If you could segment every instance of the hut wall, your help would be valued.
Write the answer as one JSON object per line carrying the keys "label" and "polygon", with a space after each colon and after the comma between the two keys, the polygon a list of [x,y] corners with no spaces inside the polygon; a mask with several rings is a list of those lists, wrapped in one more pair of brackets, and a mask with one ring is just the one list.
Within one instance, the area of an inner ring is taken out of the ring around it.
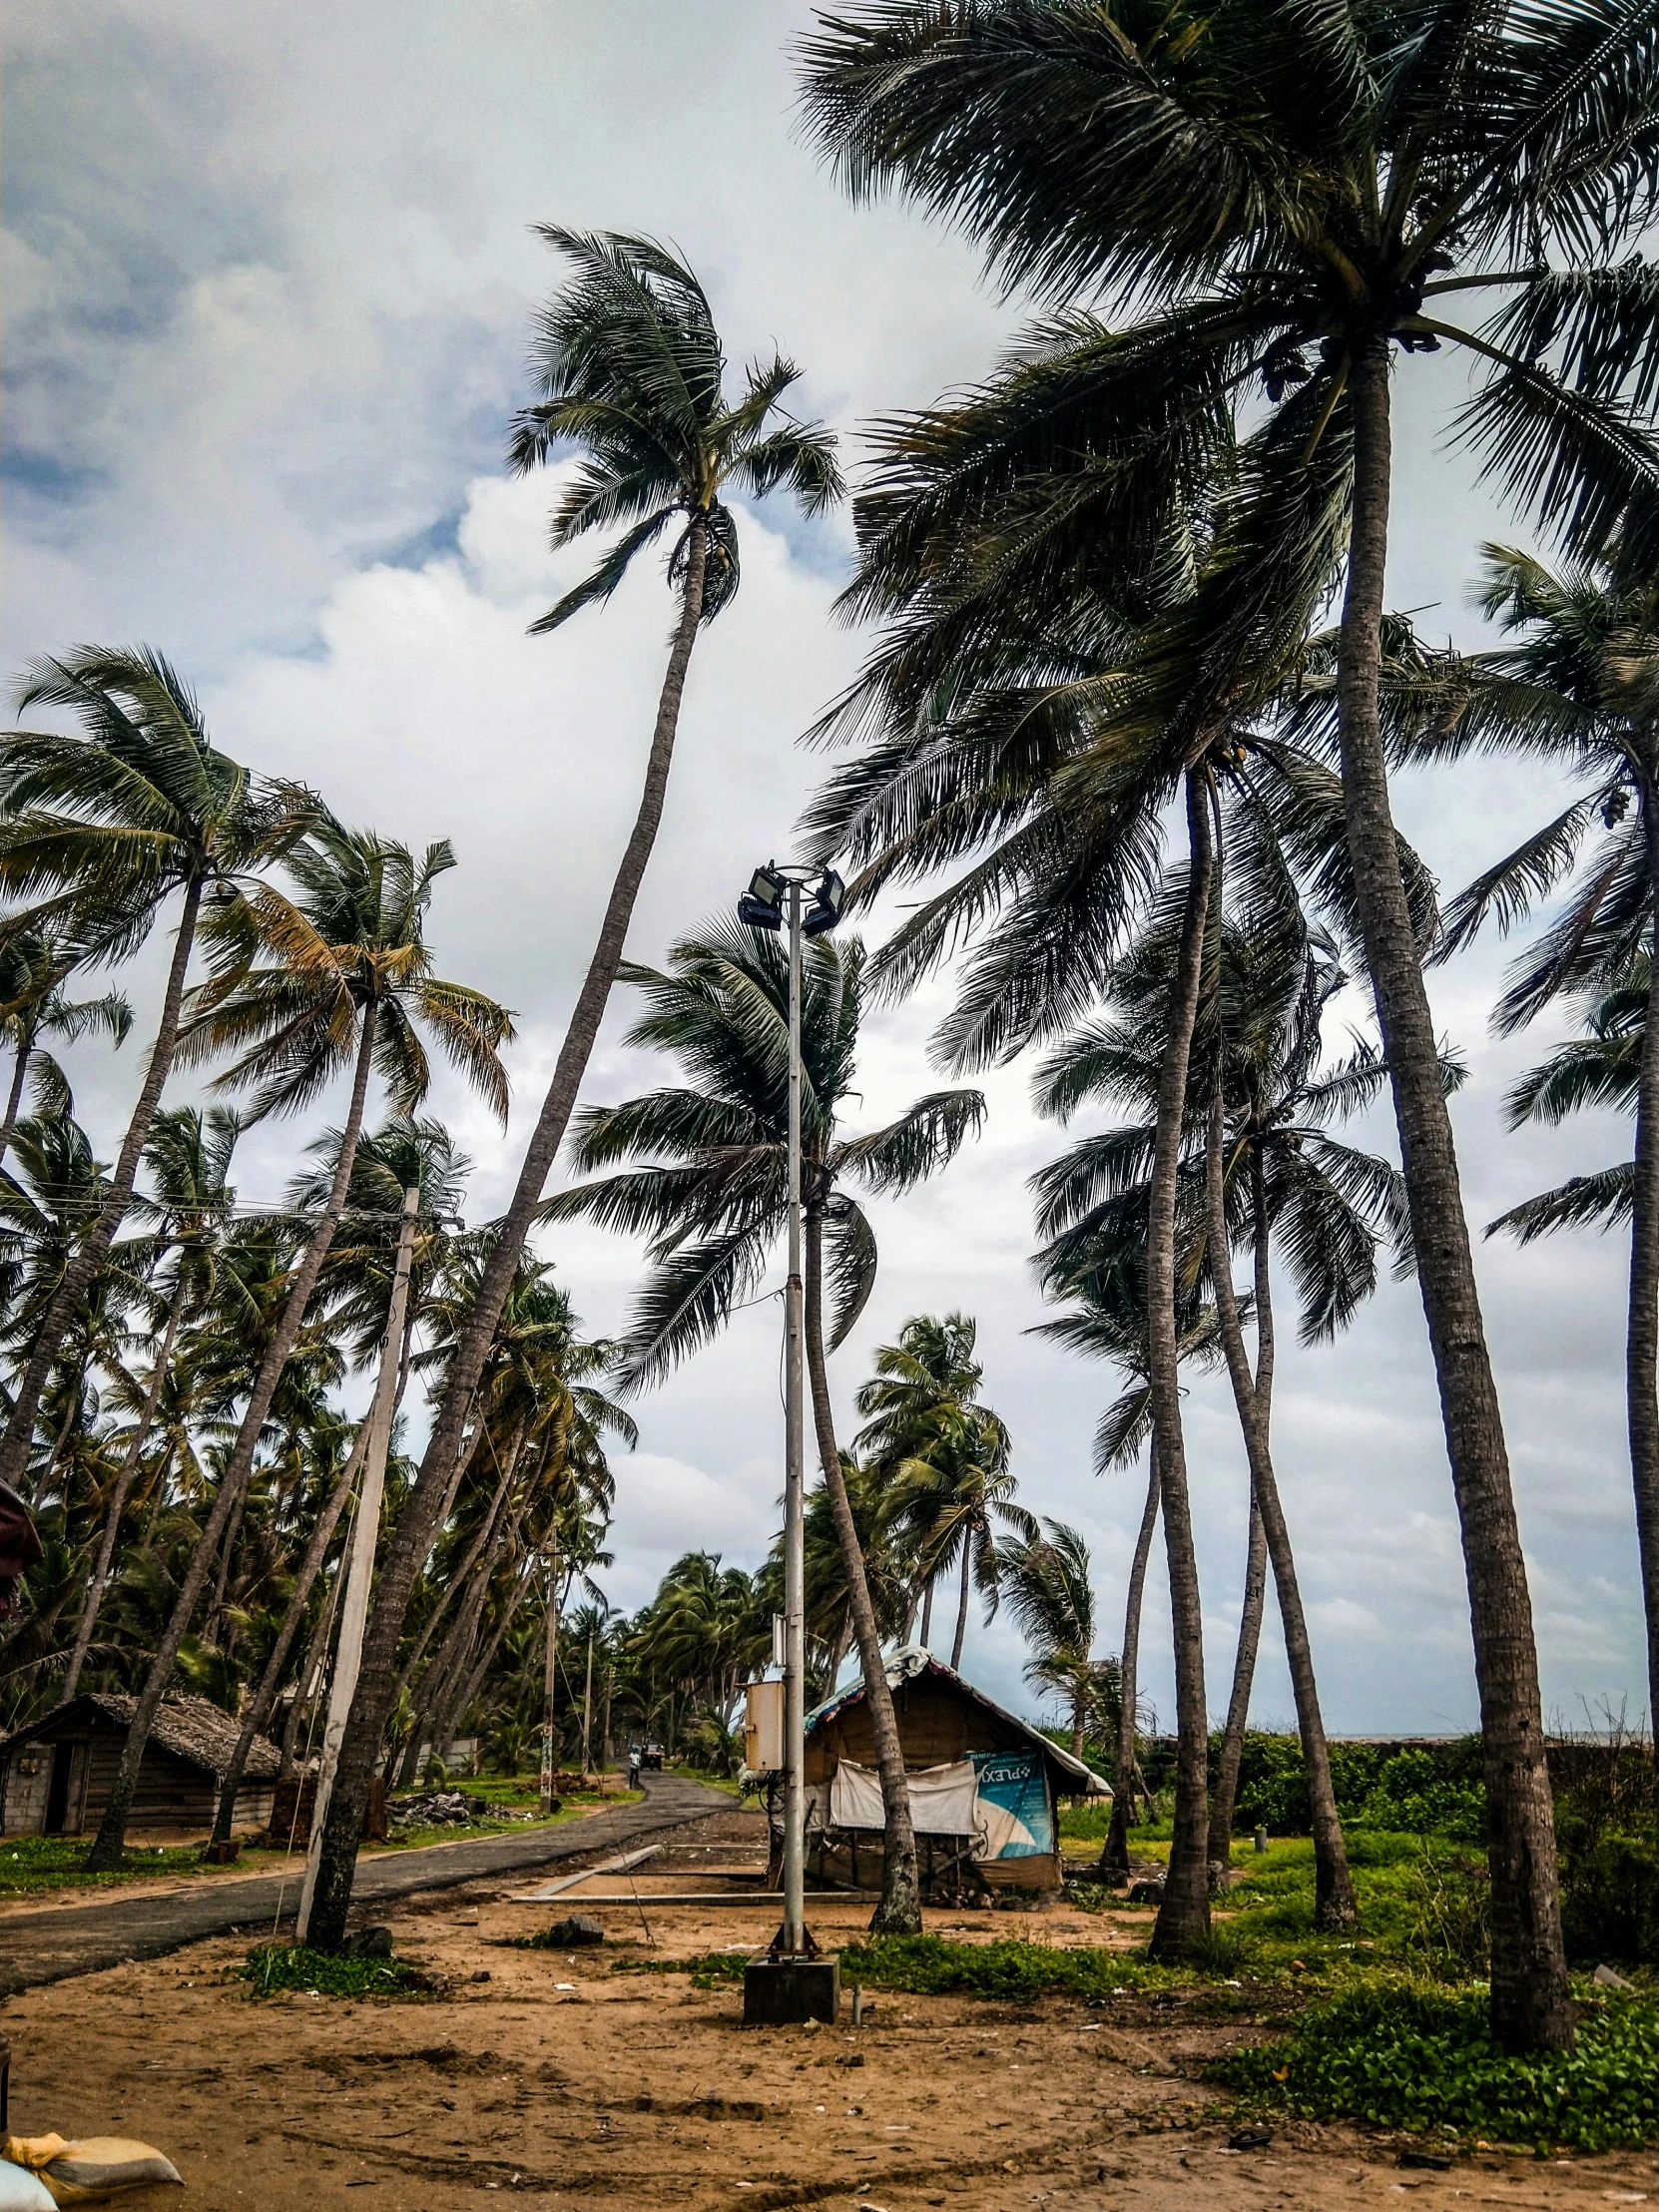
{"label": "hut wall", "polygon": [[[901,1682],[893,1693],[895,1715],[907,1769],[922,1769],[961,1760],[971,1752],[999,1751],[1020,1752],[1029,1749],[1029,1738],[948,1684],[924,1675]],[[867,1701],[859,1698],[814,1732],[806,1746],[805,1780],[810,1784],[827,1782],[842,1756],[872,1768],[878,1761]]]}
{"label": "hut wall", "polygon": [[[0,1834],[44,1834],[57,1744],[71,1742],[74,1753],[61,1833],[75,1837],[94,1832],[101,1823],[125,1744],[125,1731],[101,1723],[88,1735],[78,1730],[56,1737],[44,1731],[8,1757],[0,1808]],[[128,1830],[136,1835],[149,1831],[210,1832],[217,1806],[217,1776],[151,1741],[142,1763]],[[269,1779],[245,1783],[238,1795],[234,1826],[263,1828],[269,1821],[274,1785]],[[24,1753],[38,1754],[38,1772],[27,1777],[18,1772]]]}

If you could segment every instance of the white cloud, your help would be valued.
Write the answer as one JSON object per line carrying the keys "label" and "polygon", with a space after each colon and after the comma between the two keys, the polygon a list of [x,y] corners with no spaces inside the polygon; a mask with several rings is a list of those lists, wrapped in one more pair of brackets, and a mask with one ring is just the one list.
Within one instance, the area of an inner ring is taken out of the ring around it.
{"label": "white cloud", "polygon": [[[670,604],[650,559],[607,607],[540,641],[524,631],[578,566],[544,547],[552,478],[510,484],[498,468],[533,305],[557,275],[532,220],[650,230],[674,238],[705,276],[735,357],[778,341],[804,364],[801,405],[847,428],[981,374],[1021,311],[993,299],[960,240],[896,207],[852,211],[795,132],[789,43],[810,8],[637,0],[624,13],[555,1],[350,0],[328,11],[226,9],[198,0],[21,0],[8,14],[6,277],[10,328],[8,662],[81,637],[154,638],[202,684],[218,740],[241,758],[316,782],[340,813],[418,842],[447,833],[461,860],[433,906],[441,965],[518,1008],[514,1127],[506,1141],[446,1077],[436,1099],[478,1161],[472,1210],[487,1214],[508,1186],[632,812],[663,656]],[[1474,1716],[1465,1590],[1432,1377],[1414,1288],[1387,1285],[1339,1346],[1301,1350],[1283,1325],[1277,1449],[1334,1728],[1465,1726]],[[1639,1689],[1641,1656],[1619,1390],[1623,1255],[1616,1237],[1477,1249],[1525,1532],[1536,1556],[1545,1696],[1554,1709]],[[1027,1501],[1079,1523],[1095,1548],[1105,1646],[1115,1647],[1143,1477],[1090,1473],[1091,1428],[1115,1382],[1036,1340],[1026,1179],[1060,1140],[1028,1111],[1020,1069],[990,1077],[987,1133],[934,1187],[875,1211],[883,1264],[873,1305],[834,1368],[843,1416],[872,1349],[912,1312],[961,1306],[978,1315],[989,1395],[1011,1421]],[[744,589],[698,644],[665,827],[630,943],[646,959],[730,898],[754,861],[779,848],[824,763],[792,742],[851,673],[860,645],[830,618],[847,524],[804,528],[773,509],[744,519]],[[696,1542],[752,1562],[775,1526],[778,1426],[776,1314],[763,1305],[641,1406],[643,1450],[618,1462],[617,1592],[636,1602],[666,1560]],[[1557,1132],[1502,1133],[1501,1096],[1546,1037],[1491,1042],[1484,1021],[1507,948],[1491,944],[1432,978],[1437,1016],[1472,1068],[1454,1108],[1472,1225],[1627,1145],[1611,1116]],[[1401,379],[1392,600],[1469,637],[1462,587],[1482,536],[1515,534],[1434,443],[1435,408],[1462,388],[1444,362]],[[1225,1702],[1245,1543],[1243,1458],[1224,1381],[1196,1378],[1188,1400],[1213,1704]],[[1402,785],[1400,823],[1450,888],[1552,809],[1549,779],[1508,762]],[[872,1121],[939,1081],[924,1045],[948,998],[943,981],[867,1023],[861,1112]],[[574,1229],[555,1256],[592,1324],[620,1326],[639,1262],[624,1242]],[[107,1155],[133,1082],[134,1051],[77,1058],[83,1106]],[[1012,1629],[973,1624],[968,1659],[999,1695],[1027,1704]],[[1144,1648],[1151,1697],[1172,1711],[1162,1545],[1154,1552]],[[612,1099],[646,1078],[614,1007],[586,1091]],[[242,1181],[252,1195],[280,1187],[296,1132],[251,1138]],[[1291,1711],[1271,1604],[1257,1712]],[[1385,1106],[1358,1138],[1392,1149]]]}

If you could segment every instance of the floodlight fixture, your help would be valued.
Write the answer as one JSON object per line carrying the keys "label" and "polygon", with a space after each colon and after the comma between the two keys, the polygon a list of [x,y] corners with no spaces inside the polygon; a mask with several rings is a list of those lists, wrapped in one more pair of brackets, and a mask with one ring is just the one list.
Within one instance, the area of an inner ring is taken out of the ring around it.
{"label": "floodlight fixture", "polygon": [[738,901],[739,919],[751,926],[779,931],[783,923],[783,902],[787,886],[784,877],[770,861],[767,866],[755,869],[748,891]]}
{"label": "floodlight fixture", "polygon": [[834,928],[840,919],[845,900],[845,885],[839,873],[828,868],[813,890],[814,903],[803,915],[802,926],[803,934],[809,937],[827,933]]}

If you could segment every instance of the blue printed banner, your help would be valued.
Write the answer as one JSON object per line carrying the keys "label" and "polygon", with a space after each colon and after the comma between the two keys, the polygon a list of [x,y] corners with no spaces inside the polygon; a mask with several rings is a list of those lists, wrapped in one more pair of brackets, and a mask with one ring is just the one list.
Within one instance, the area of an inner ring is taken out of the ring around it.
{"label": "blue printed banner", "polygon": [[976,1776],[976,1808],[985,1832],[984,1859],[1009,1859],[1050,1854],[1055,1847],[1046,1780],[1040,1755],[1034,1752],[1014,1754],[971,1753]]}

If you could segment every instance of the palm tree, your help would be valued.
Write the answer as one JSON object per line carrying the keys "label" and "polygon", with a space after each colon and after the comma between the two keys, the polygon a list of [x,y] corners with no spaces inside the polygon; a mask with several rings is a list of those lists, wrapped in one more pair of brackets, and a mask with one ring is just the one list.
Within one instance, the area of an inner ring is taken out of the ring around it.
{"label": "palm tree", "polygon": [[[854,193],[895,185],[964,223],[1008,281],[1127,303],[1124,315],[1093,322],[1092,359],[1078,364],[1069,447],[1094,474],[1070,489],[1067,529],[1130,535],[1233,398],[1260,393],[1275,416],[1312,420],[1281,455],[1287,488],[1352,457],[1353,499],[1338,689],[1345,804],[1369,969],[1377,992],[1468,1565],[1487,1754],[1494,1898],[1493,2024],[1505,2048],[1564,2048],[1571,2033],[1531,1616],[1498,1404],[1484,1341],[1433,1024],[1394,844],[1379,702],[1379,659],[1388,521],[1391,358],[1454,344],[1471,353],[1482,378],[1454,425],[1505,490],[1585,552],[1603,543],[1633,499],[1659,489],[1659,455],[1631,409],[1648,403],[1655,368],[1647,267],[1613,258],[1649,219],[1659,182],[1646,150],[1659,95],[1659,58],[1641,0],[1587,8],[1577,0],[1338,1],[1311,14],[1301,0],[1226,0],[1175,34],[1159,0],[970,0],[962,7],[867,4],[825,23],[807,53],[809,115]],[[1500,302],[1478,329],[1445,318],[1461,290]],[[1054,422],[1021,426],[1052,452]]]}
{"label": "palm tree", "polygon": [[[1129,1880],[1128,1837],[1138,1771],[1139,1682],[1138,1653],[1144,1584],[1163,1488],[1150,1369],[1152,1362],[1148,1309],[1146,1188],[1131,1183],[1038,1257],[1046,1294],[1067,1303],[1071,1310],[1031,1330],[1089,1358],[1105,1358],[1125,1374],[1130,1385],[1100,1416],[1094,1440],[1094,1471],[1101,1475],[1135,1462],[1143,1445],[1148,1447],[1148,1486],[1126,1585],[1125,1622],[1118,1664],[1118,1731],[1113,1812],[1099,1867],[1102,1879],[1114,1883]],[[1195,1250],[1200,1232],[1188,1173],[1178,1229],[1178,1362],[1211,1367],[1222,1357],[1215,1308],[1201,1306],[1196,1292],[1201,1270]],[[1032,1180],[1040,1198],[1046,1198],[1052,1168]],[[1137,1137],[1132,1148],[1144,1162],[1144,1144]]]}
{"label": "palm tree", "polygon": [[219,1242],[235,1195],[228,1182],[230,1162],[242,1126],[227,1108],[159,1110],[144,1154],[153,1194],[146,1207],[161,1214],[165,1229],[156,1244],[176,1254],[168,1280],[152,1290],[167,1318],[153,1349],[151,1373],[110,1491],[108,1508],[62,1691],[64,1703],[75,1697],[112,1570],[123,1517],[172,1368],[181,1326],[211,1303],[217,1287]]}
{"label": "palm tree", "polygon": [[[1252,1543],[1233,1692],[1211,1811],[1209,1857],[1225,1867],[1265,1589],[1256,1560],[1259,1543],[1273,1563],[1314,1810],[1318,1918],[1330,1930],[1353,1927],[1356,1910],[1318,1700],[1310,1642],[1270,1445],[1276,1320],[1270,1261],[1276,1239],[1299,1292],[1305,1344],[1335,1335],[1376,1287],[1378,1245],[1386,1241],[1410,1264],[1408,1218],[1398,1175],[1387,1163],[1338,1141],[1326,1125],[1371,1103],[1387,1080],[1386,1064],[1365,1044],[1335,1068],[1323,1068],[1322,1021],[1327,1004],[1347,979],[1329,935],[1306,929],[1294,905],[1248,927],[1225,915],[1216,930],[1199,1068],[1188,1113],[1194,1210],[1200,1215],[1217,1321],[1251,1468]],[[1169,929],[1146,936],[1120,971],[1115,1016],[1076,1032],[1038,1071],[1038,1105],[1067,1116],[1089,1098],[1116,1098],[1149,1115],[1156,1101],[1177,945]],[[1136,1210],[1152,1129],[1145,1121],[1086,1140],[1042,1173],[1040,1227],[1055,1240],[1043,1257],[1050,1279],[1062,1282],[1079,1255],[1091,1266],[1101,1230],[1121,1234],[1124,1203]],[[1229,1265],[1222,1262],[1237,1240],[1252,1252],[1257,1359],[1252,1369]]]}
{"label": "palm tree", "polygon": [[953,1314],[942,1319],[918,1316],[906,1324],[897,1343],[877,1349],[874,1378],[860,1387],[853,1400],[857,1410],[868,1417],[854,1444],[864,1466],[893,1494],[887,1510],[901,1524],[905,1546],[918,1566],[913,1597],[920,1605],[919,1641],[929,1643],[935,1575],[919,1572],[925,1529],[916,1498],[897,1499],[896,1472],[914,1453],[925,1424],[941,1409],[974,1400],[983,1374],[975,1359],[976,1324],[967,1317]]}
{"label": "palm tree", "polygon": [[362,1810],[392,1698],[404,1610],[441,1520],[444,1497],[495,1326],[560,1148],[622,956],[630,919],[660,824],[685,682],[698,628],[731,601],[739,575],[736,519],[721,494],[788,492],[807,515],[820,514],[841,494],[830,434],[784,414],[779,403],[799,373],[782,358],[751,370],[740,400],[725,397],[725,356],[708,300],[694,275],[662,247],[637,239],[547,228],[541,234],[574,268],[573,281],[542,310],[534,352],[541,399],[515,421],[512,464],[525,470],[573,442],[587,454],[552,526],[560,544],[621,521],[632,524],[583,585],[559,601],[536,627],[545,631],[614,589],[634,556],[681,514],[686,518],[668,566],[680,609],[648,755],[641,805],[610,893],[596,946],[432,1428],[415,1491],[381,1571],[350,1724],[340,1757],[312,1911],[313,1939],[327,1944],[342,1938]]}
{"label": "palm tree", "polygon": [[939,1575],[959,1563],[960,1587],[950,1665],[959,1670],[968,1616],[970,1587],[976,1583],[993,1614],[1001,1592],[1000,1561],[992,1523],[1000,1520],[1026,1539],[1037,1533],[1034,1518],[1014,1502],[1010,1436],[998,1415],[976,1400],[982,1372],[974,1359],[977,1326],[970,1318],[953,1313],[942,1320],[920,1316],[906,1324],[897,1343],[876,1352],[876,1375],[855,1396],[858,1411],[874,1416],[854,1440],[854,1449],[867,1454],[871,1470],[893,1486],[893,1513],[911,1538],[923,1600],[922,1641],[927,1641],[932,1588]]}
{"label": "palm tree", "polygon": [[[404,1113],[358,1141],[347,1186],[346,1207],[356,1233],[344,1249],[335,1238],[318,1280],[319,1299],[328,1301],[330,1334],[353,1334],[356,1366],[365,1368],[378,1355],[395,1360],[394,1416],[407,1381],[423,1297],[449,1243],[440,1221],[457,1213],[467,1163],[441,1123]],[[370,1432],[364,1419],[327,1498],[318,1503],[260,1682],[242,1712],[240,1733],[221,1781],[215,1839],[230,1837],[242,1777],[255,1741],[267,1725],[337,1525],[358,1477]],[[309,1148],[320,1163],[316,1172],[297,1178],[287,1197],[301,1217],[325,1208],[346,1132],[330,1129]],[[419,1193],[400,1344],[384,1348],[404,1195],[409,1189]]]}
{"label": "palm tree", "polygon": [[447,840],[430,845],[419,862],[401,843],[343,827],[319,809],[305,838],[285,858],[293,895],[271,884],[221,887],[203,929],[213,945],[216,974],[194,994],[178,1050],[182,1062],[195,1064],[230,1047],[241,1054],[215,1081],[215,1089],[255,1088],[245,1124],[299,1109],[348,1068],[351,1086],[338,1157],[322,1212],[297,1258],[261,1360],[198,1547],[139,1696],[88,1867],[107,1872],[122,1864],[128,1815],[148,1737],[201,1591],[233,1516],[240,1516],[257,1449],[345,1205],[372,1069],[380,1067],[398,1112],[411,1113],[430,1085],[430,1065],[416,1025],[424,1025],[506,1122],[506,1080],[497,1048],[513,1034],[509,1014],[479,991],[433,977],[423,927],[435,877],[455,863]]}
{"label": "palm tree", "polygon": [[999,1546],[999,1567],[1009,1608],[1034,1654],[1025,1671],[1032,1685],[1061,1692],[1070,1707],[1072,1753],[1082,1759],[1090,1707],[1101,1686],[1101,1664],[1090,1658],[1095,1638],[1095,1613],[1089,1552],[1080,1532],[1056,1519],[1044,1517],[1045,1532],[1004,1540]]}
{"label": "palm tree", "polygon": [[[826,733],[877,732],[865,755],[833,779],[809,816],[817,847],[859,865],[852,896],[974,856],[894,934],[875,970],[888,987],[908,985],[968,934],[980,937],[938,1041],[959,1068],[1005,1057],[1074,1020],[1107,989],[1121,945],[1162,899],[1180,916],[1180,989],[1173,1001],[1153,1159],[1149,1384],[1156,1394],[1176,1658],[1178,1751],[1175,1835],[1154,1943],[1161,1957],[1187,1955],[1208,1936],[1207,1710],[1202,1615],[1178,1383],[1174,1240],[1184,1100],[1202,989],[1203,942],[1216,864],[1213,819],[1219,807],[1260,871],[1296,886],[1351,933],[1358,927],[1344,850],[1341,783],[1327,765],[1268,726],[1286,687],[1301,680],[1306,629],[1329,582],[1346,512],[1346,475],[1307,471],[1288,494],[1278,479],[1283,440],[1308,437],[1312,421],[1277,422],[1236,450],[1221,429],[1160,487],[1158,508],[1118,547],[1067,519],[1101,471],[1067,487],[1056,455],[1072,451],[1076,410],[1065,398],[1086,334],[1067,317],[1039,333],[988,385],[945,407],[883,426],[875,487],[859,500],[860,567],[843,605],[887,616],[887,631],[856,683],[820,725]],[[1181,813],[1186,829],[1186,868],[1160,867],[1166,818]],[[1434,909],[1419,867],[1410,871],[1414,915],[1424,923]],[[1021,444],[1020,422],[1047,406],[1044,436]]]}
{"label": "palm tree", "polygon": [[0,1129],[0,1162],[8,1151],[19,1114],[26,1079],[33,1073],[37,1114],[72,1115],[73,1101],[62,1068],[40,1040],[47,1035],[68,1044],[100,1031],[119,1047],[131,1029],[132,1009],[124,993],[111,992],[99,999],[72,1001],[62,987],[85,952],[49,925],[0,937],[0,1036],[14,1048],[13,1076]]}
{"label": "palm tree", "polygon": [[[674,946],[666,973],[630,965],[624,977],[645,992],[649,1010],[627,1035],[630,1046],[669,1050],[686,1065],[695,1082],[582,1116],[574,1162],[586,1174],[631,1159],[650,1162],[560,1194],[544,1209],[549,1220],[583,1217],[650,1239],[653,1270],[635,1304],[628,1374],[637,1382],[652,1380],[713,1336],[758,1283],[788,1215],[789,956],[775,935],[731,923]],[[873,1228],[850,1188],[899,1195],[944,1165],[983,1118],[983,1099],[972,1090],[932,1093],[880,1130],[843,1134],[838,1121],[854,1082],[865,954],[856,938],[820,936],[806,948],[802,1012],[806,1358],[821,1466],[839,1534],[881,1773],[886,1829],[882,1899],[873,1925],[892,1932],[914,1931],[920,1920],[908,1792],[875,1619],[834,1433],[826,1359],[853,1327],[873,1287],[877,1257]],[[827,1272],[835,1312],[827,1330],[824,1310]]]}
{"label": "palm tree", "polygon": [[[1443,958],[1468,943],[1489,917],[1510,929],[1558,884],[1569,884],[1561,912],[1517,962],[1492,1018],[1499,1034],[1513,1033],[1562,995],[1590,1002],[1593,1034],[1512,1094],[1510,1119],[1555,1118],[1580,1092],[1634,1107],[1636,1128],[1628,1196],[1631,1230],[1626,1342],[1626,1406],[1647,1639],[1650,1703],[1659,1711],[1659,1022],[1652,1018],[1659,937],[1659,627],[1651,565],[1631,548],[1557,573],[1521,551],[1488,544],[1478,605],[1514,641],[1487,653],[1437,656],[1406,674],[1393,708],[1412,756],[1455,757],[1472,750],[1527,754],[1559,765],[1581,787],[1567,807],[1479,876],[1447,910],[1439,952]],[[1628,998],[1638,971],[1651,999],[1639,1009]]]}
{"label": "palm tree", "polygon": [[16,731],[0,739],[0,889],[35,902],[8,923],[7,932],[60,930],[92,959],[128,956],[142,944],[175,892],[181,895],[180,918],[146,1073],[98,1217],[81,1240],[35,1333],[0,1443],[0,1481],[16,1487],[28,1457],[40,1396],[64,1336],[132,1201],[138,1168],[176,1051],[186,979],[203,899],[212,887],[232,885],[294,841],[315,811],[309,795],[287,786],[263,787],[211,745],[198,704],[177,674],[150,649],[88,648],[66,658],[37,663],[19,694],[19,711],[38,706],[68,710],[81,721],[82,736]]}

